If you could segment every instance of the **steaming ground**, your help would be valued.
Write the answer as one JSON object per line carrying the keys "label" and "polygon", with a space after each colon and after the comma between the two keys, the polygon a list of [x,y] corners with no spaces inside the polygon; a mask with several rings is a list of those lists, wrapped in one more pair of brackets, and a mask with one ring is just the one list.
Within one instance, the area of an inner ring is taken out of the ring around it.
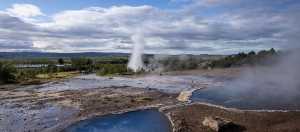
{"label": "steaming ground", "polygon": [[90,75],[85,75],[69,79],[65,81],[59,82],[54,82],[36,86],[33,86],[40,91],[55,91],[74,90],[93,89],[98,88],[121,87],[133,87],[149,89],[156,89],[164,92],[173,93],[178,93],[184,90],[204,88],[210,85],[210,86],[216,84],[217,80],[215,78],[202,76],[188,75],[175,76],[169,75],[159,76],[161,75],[150,75],[139,77],[112,77],[114,78],[108,77],[100,77],[93,74]]}
{"label": "steaming ground", "polygon": [[[101,115],[113,112],[118,112],[130,109],[142,108],[146,106],[157,105],[169,107],[170,106],[178,105],[176,98],[181,90],[199,89],[206,90],[217,88],[219,92],[226,91],[226,86],[237,85],[233,82],[239,81],[235,78],[245,76],[239,72],[246,70],[243,68],[235,68],[231,69],[198,70],[188,71],[181,71],[170,73],[166,73],[169,75],[147,75],[131,77],[99,77],[93,74],[80,76],[62,81],[49,83],[41,85],[29,86],[24,86],[21,88],[1,89],[0,98],[0,131],[16,132],[24,130],[37,131],[53,130],[51,127],[67,126],[81,119],[93,116],[92,114]],[[283,128],[285,130],[293,130],[297,131],[300,120],[300,114],[296,112],[276,113],[258,113],[254,112],[246,114],[229,111],[204,105],[194,105],[185,107],[185,106],[174,109],[170,107],[171,115],[175,122],[176,127],[180,126],[181,119],[187,121],[186,124],[193,132],[206,131],[199,120],[207,116],[218,116],[225,117],[235,122],[247,127],[247,130],[266,130],[270,129],[279,131]],[[280,126],[280,130],[276,129]]]}
{"label": "steaming ground", "polygon": [[[300,78],[300,58],[298,53],[293,53],[282,58],[277,64],[270,67],[243,68],[231,69],[199,70],[184,72],[180,71],[163,75],[149,75],[125,77],[120,76],[116,77],[99,77],[94,74],[88,75],[84,75],[61,81],[31,86],[22,86],[22,88],[1,91],[0,96],[0,131],[15,132],[24,130],[33,131],[37,131],[52,130],[52,126],[59,127],[62,125],[70,125],[69,122],[73,123],[79,119],[88,117],[95,113],[105,114],[126,109],[134,109],[151,105],[163,104],[165,106],[177,104],[176,98],[179,92],[186,90],[201,89],[194,92],[191,99],[197,101],[222,105],[227,107],[231,107],[243,109],[270,109],[299,110],[300,106],[300,81],[297,80]],[[271,126],[273,130],[278,130],[278,126],[284,130],[298,131],[298,125],[294,125],[300,123],[300,114],[296,112],[278,113],[255,113],[241,114],[201,105],[193,105],[189,107],[182,107],[173,110],[178,113],[170,115],[174,118],[176,126],[182,120],[187,121],[187,126],[197,126],[190,129],[196,132],[204,128],[194,118],[214,115],[217,116],[225,116],[247,127],[247,129],[254,130],[268,130]],[[273,117],[280,117],[279,119]]]}
{"label": "steaming ground", "polygon": [[242,109],[281,109],[296,110],[300,108],[300,80],[299,82],[300,74],[300,53],[296,52],[293,52],[280,58],[278,62],[272,66],[264,67],[255,67],[250,68],[242,73],[241,75],[236,77],[233,81],[229,81],[222,87],[217,87],[203,90],[199,90],[194,93],[192,100],[212,103],[228,107],[232,107]]}

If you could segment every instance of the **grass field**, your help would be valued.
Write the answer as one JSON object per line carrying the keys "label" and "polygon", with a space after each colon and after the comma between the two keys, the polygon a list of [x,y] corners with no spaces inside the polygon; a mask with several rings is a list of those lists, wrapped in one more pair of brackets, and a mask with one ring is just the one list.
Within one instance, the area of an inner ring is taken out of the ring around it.
{"label": "grass field", "polygon": [[73,72],[62,72],[54,73],[44,74],[40,74],[36,75],[36,78],[39,79],[57,79],[66,78],[73,77],[79,74],[79,72],[75,71],[71,71]]}

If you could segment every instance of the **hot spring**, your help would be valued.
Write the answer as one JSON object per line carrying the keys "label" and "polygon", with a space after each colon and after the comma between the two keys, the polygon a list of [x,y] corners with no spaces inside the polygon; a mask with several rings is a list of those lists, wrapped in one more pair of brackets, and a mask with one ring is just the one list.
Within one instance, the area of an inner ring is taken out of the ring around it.
{"label": "hot spring", "polygon": [[254,95],[248,94],[250,95],[244,94],[237,94],[231,91],[227,88],[216,87],[212,88],[209,88],[205,89],[197,90],[192,94],[191,99],[194,102],[202,102],[207,103],[224,106],[230,108],[236,108],[244,110],[299,110],[300,108],[300,96],[292,99],[286,100],[281,100],[281,97],[275,96],[277,95],[270,96],[267,98],[260,97],[254,98],[252,98],[256,96]]}
{"label": "hot spring", "polygon": [[231,107],[243,109],[260,109],[283,110],[299,110],[300,106],[300,80],[299,82],[300,74],[300,69],[299,71],[300,63],[300,53],[297,51],[284,55],[282,55],[274,64],[267,66],[252,67],[248,69],[243,70],[243,72],[233,80],[225,82],[223,86],[217,87],[213,87],[201,90],[196,90],[192,96],[192,101],[198,101],[211,103],[228,107]]}
{"label": "hot spring", "polygon": [[167,117],[163,114],[156,110],[152,109],[150,110],[143,110],[114,115],[114,114],[101,117],[97,117],[79,122],[72,125],[66,129],[65,128],[64,132],[122,132],[171,132],[171,125]]}

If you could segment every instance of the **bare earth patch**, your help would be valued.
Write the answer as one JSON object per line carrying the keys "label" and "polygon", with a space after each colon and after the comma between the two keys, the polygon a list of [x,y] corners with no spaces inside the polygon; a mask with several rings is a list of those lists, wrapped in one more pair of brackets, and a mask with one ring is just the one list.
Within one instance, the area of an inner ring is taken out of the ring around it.
{"label": "bare earth patch", "polygon": [[214,107],[200,104],[195,104],[195,105],[179,107],[167,111],[165,112],[169,112],[171,118],[174,124],[175,132],[212,132],[212,130],[202,124],[205,118],[209,116],[222,118],[227,119],[241,126],[245,127],[244,131],[249,132],[300,132],[300,112],[257,112],[233,111]]}

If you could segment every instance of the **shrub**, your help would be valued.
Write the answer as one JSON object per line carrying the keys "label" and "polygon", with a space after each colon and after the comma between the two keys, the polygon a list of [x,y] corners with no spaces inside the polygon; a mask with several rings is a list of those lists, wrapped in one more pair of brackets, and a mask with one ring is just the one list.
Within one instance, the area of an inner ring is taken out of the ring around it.
{"label": "shrub", "polygon": [[258,52],[257,54],[253,51],[252,51],[247,54],[242,52],[235,55],[231,55],[221,59],[213,61],[209,64],[209,67],[215,68],[213,67],[226,68],[238,66],[247,65],[267,65],[272,64],[277,61],[276,60],[277,52],[272,48],[269,50],[263,50]]}
{"label": "shrub", "polygon": [[0,82],[5,83],[11,83],[16,81],[16,78],[17,70],[12,64],[8,63],[0,62]]}
{"label": "shrub", "polygon": [[127,65],[125,64],[101,64],[96,67],[99,67],[99,70],[97,71],[97,75],[108,75],[119,74],[123,74],[128,72],[127,67]]}
{"label": "shrub", "polygon": [[92,59],[86,58],[73,58],[71,59],[72,63],[72,66],[77,70],[81,72],[84,72],[89,73],[94,71],[94,63]]}

